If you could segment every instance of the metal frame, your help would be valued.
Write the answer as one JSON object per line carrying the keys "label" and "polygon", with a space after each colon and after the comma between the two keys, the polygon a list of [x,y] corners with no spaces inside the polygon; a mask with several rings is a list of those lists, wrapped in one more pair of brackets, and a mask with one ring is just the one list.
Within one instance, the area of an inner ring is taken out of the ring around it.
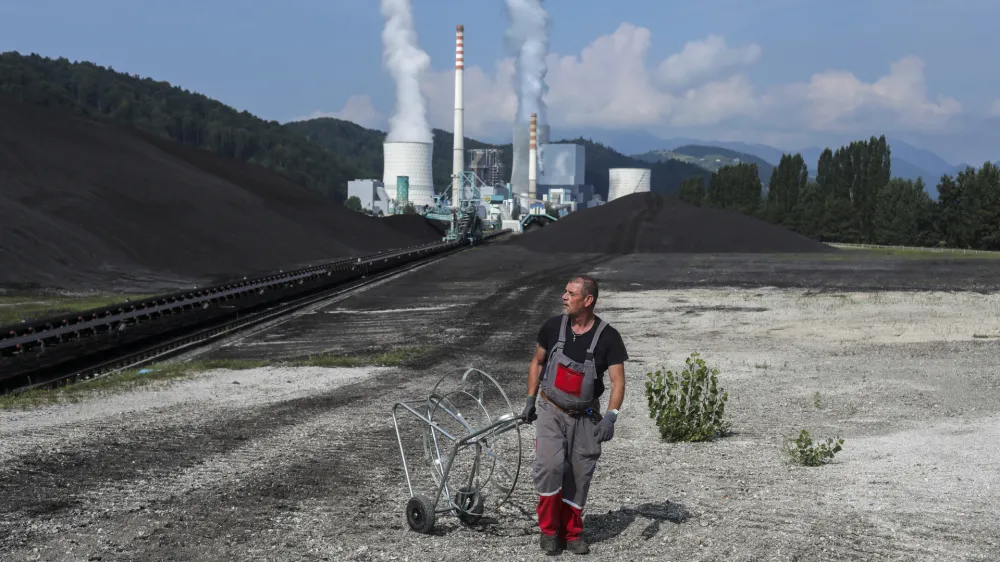
{"label": "metal frame", "polygon": [[441,240],[448,242],[464,240],[474,243],[482,238],[481,222],[478,218],[477,210],[481,200],[481,188],[486,185],[478,178],[474,172],[466,170],[460,176],[460,191],[458,203],[452,202],[453,209],[444,204],[445,196],[440,196],[440,206],[430,208],[422,214],[426,218],[450,223],[450,228]]}
{"label": "metal frame", "polygon": [[[391,410],[411,504],[415,498],[431,505],[425,507],[433,514],[451,513],[468,522],[476,521],[482,516],[481,491],[492,483],[503,493],[503,497],[492,509],[499,508],[508,500],[517,484],[523,455],[521,444],[520,427],[524,417],[516,415],[506,394],[494,378],[479,369],[470,368],[461,375],[459,381],[470,381],[470,375],[479,374],[492,384],[507,404],[508,412],[493,420],[483,403],[483,387],[480,379],[478,396],[462,389],[443,395],[438,391],[449,375],[442,377],[426,399],[395,403]],[[414,493],[410,469],[399,428],[397,412],[401,409],[407,411],[424,424],[423,441],[423,460],[430,466],[435,485],[434,498],[425,498]],[[474,446],[476,457],[465,486],[456,491],[449,486],[449,478],[454,461],[460,451]],[[473,399],[490,422],[486,427],[476,428],[471,426],[448,398],[455,394],[463,394]],[[504,462],[490,447],[489,440],[512,430],[517,433],[517,459],[511,471]],[[433,420],[438,411],[460,423],[469,432],[464,437],[453,435]],[[494,482],[493,475],[498,468],[513,479],[509,489],[501,487]],[[489,473],[484,481],[477,483],[485,465],[489,463]],[[455,500],[473,498],[472,509]],[[433,515],[428,514],[431,522],[425,532],[433,525]],[[449,440],[452,444],[449,452],[445,440]],[[445,507],[440,507],[442,495],[445,499]],[[487,463],[482,462],[484,454],[488,458]]]}
{"label": "metal frame", "polygon": [[504,166],[502,160],[502,150],[495,148],[486,148],[482,149],[473,149],[467,150],[469,164],[467,168],[476,173],[484,185],[499,188],[503,187],[503,175]]}

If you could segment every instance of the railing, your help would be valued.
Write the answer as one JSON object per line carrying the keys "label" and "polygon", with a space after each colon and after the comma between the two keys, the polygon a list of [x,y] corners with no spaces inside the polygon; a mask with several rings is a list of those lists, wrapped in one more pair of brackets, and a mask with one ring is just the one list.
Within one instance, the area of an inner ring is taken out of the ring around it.
{"label": "railing", "polygon": [[891,249],[932,252],[949,253],[976,254],[992,254],[1000,256],[1000,251],[996,251],[969,249],[940,247],[922,247],[891,245],[863,244],[849,243],[839,243],[827,242],[826,244],[833,247],[852,249]]}

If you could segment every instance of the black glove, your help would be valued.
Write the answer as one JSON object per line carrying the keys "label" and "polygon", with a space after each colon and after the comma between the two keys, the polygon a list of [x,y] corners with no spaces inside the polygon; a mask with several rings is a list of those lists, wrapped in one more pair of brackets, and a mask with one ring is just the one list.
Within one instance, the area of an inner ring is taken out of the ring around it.
{"label": "black glove", "polygon": [[528,396],[526,400],[525,406],[522,412],[522,416],[524,419],[525,423],[530,423],[537,419],[536,409],[535,404],[536,398],[533,396]]}
{"label": "black glove", "polygon": [[603,442],[611,440],[614,434],[614,425],[618,416],[613,412],[609,411],[602,419],[599,424],[598,439],[599,442]]}

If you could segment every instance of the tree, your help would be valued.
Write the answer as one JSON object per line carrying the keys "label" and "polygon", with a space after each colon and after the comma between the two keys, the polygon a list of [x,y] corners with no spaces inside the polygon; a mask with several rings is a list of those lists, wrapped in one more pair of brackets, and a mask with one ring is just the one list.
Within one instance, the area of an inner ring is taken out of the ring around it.
{"label": "tree", "polygon": [[741,164],[724,166],[712,174],[706,194],[706,206],[722,209],[728,209],[751,215],[755,215],[761,207],[761,194],[762,188],[756,164],[739,163]]}
{"label": "tree", "polygon": [[800,195],[805,188],[808,181],[808,168],[801,154],[783,154],[778,166],[772,174],[769,183],[766,207],[766,215],[771,222],[791,227],[799,222],[794,212],[798,204]]}
{"label": "tree", "polygon": [[[372,159],[360,158],[349,151],[338,152],[323,149],[298,132],[275,121],[267,121],[209,98],[160,81],[145,79],[86,62],[72,63],[64,58],[52,59],[36,55],[24,56],[14,52],[0,53],[0,94],[22,102],[61,110],[90,119],[127,126],[155,139],[177,142],[217,153],[222,156],[261,166],[286,177],[294,183],[321,193],[337,201],[345,200],[348,179],[363,177],[376,177],[381,165],[381,157],[376,158],[377,166],[370,165]],[[365,146],[375,145],[380,153],[383,133],[356,127],[352,134],[372,140]]]}
{"label": "tree", "polygon": [[843,197],[830,197],[824,203],[823,227],[821,241],[853,243],[861,242],[861,235],[855,211],[850,200]]}
{"label": "tree", "polygon": [[877,196],[873,221],[875,243],[891,245],[917,245],[919,240],[919,223],[921,215],[925,208],[925,199],[930,199],[924,190],[922,179],[917,181],[895,178],[882,187]]}
{"label": "tree", "polygon": [[682,181],[678,190],[678,198],[682,201],[697,206],[701,206],[705,198],[705,182],[703,177],[692,177]]}
{"label": "tree", "polygon": [[948,175],[943,176],[938,186],[939,194],[939,224],[942,237],[946,244],[951,247],[979,249],[1000,249],[1000,168],[987,161],[980,169],[970,168],[959,172],[955,178]]}
{"label": "tree", "polygon": [[802,189],[795,206],[792,210],[791,217],[787,226],[796,232],[813,239],[824,240],[825,201],[820,186],[814,182],[808,182]]}
{"label": "tree", "polygon": [[[172,141],[214,152],[222,156],[257,165],[284,176],[294,183],[313,190],[338,202],[345,201],[347,181],[357,178],[380,178],[382,173],[384,132],[365,128],[350,122],[331,118],[320,118],[283,124],[262,119],[213,99],[164,82],[116,71],[87,62],[73,63],[64,58],[56,59],[10,52],[0,54],[0,95],[27,103],[61,110],[90,119],[129,127],[158,140]],[[585,181],[606,197],[608,188],[608,169],[615,167],[648,167],[652,170],[651,189],[660,193],[673,193],[685,177],[710,177],[710,172],[691,163],[674,160],[650,163],[635,159],[585,139],[566,141],[582,144],[586,150]],[[453,134],[434,128],[432,159],[433,182],[437,189],[447,192],[451,184]],[[465,149],[500,148],[505,171],[511,169],[512,145],[492,145],[465,138]]]}
{"label": "tree", "polygon": [[350,196],[345,203],[345,207],[350,210],[355,211],[362,211],[362,204],[360,198],[356,196]]}

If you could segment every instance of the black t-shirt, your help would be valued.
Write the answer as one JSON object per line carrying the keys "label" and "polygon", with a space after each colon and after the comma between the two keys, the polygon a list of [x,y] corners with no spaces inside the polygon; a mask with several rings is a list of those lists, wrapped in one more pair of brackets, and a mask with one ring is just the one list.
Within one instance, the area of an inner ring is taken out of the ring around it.
{"label": "black t-shirt", "polygon": [[[629,359],[626,348],[619,332],[609,324],[602,333],[594,352],[594,361],[598,376],[595,387],[595,396],[601,396],[605,389],[602,377],[610,365],[623,363]],[[590,330],[582,335],[575,335],[572,331],[571,321],[567,321],[563,351],[566,356],[575,361],[582,362],[586,360],[586,353],[590,346],[602,319],[595,315],[595,320]],[[546,350],[548,360],[548,355],[558,342],[562,315],[557,315],[547,320],[542,326],[537,337],[537,343]]]}

